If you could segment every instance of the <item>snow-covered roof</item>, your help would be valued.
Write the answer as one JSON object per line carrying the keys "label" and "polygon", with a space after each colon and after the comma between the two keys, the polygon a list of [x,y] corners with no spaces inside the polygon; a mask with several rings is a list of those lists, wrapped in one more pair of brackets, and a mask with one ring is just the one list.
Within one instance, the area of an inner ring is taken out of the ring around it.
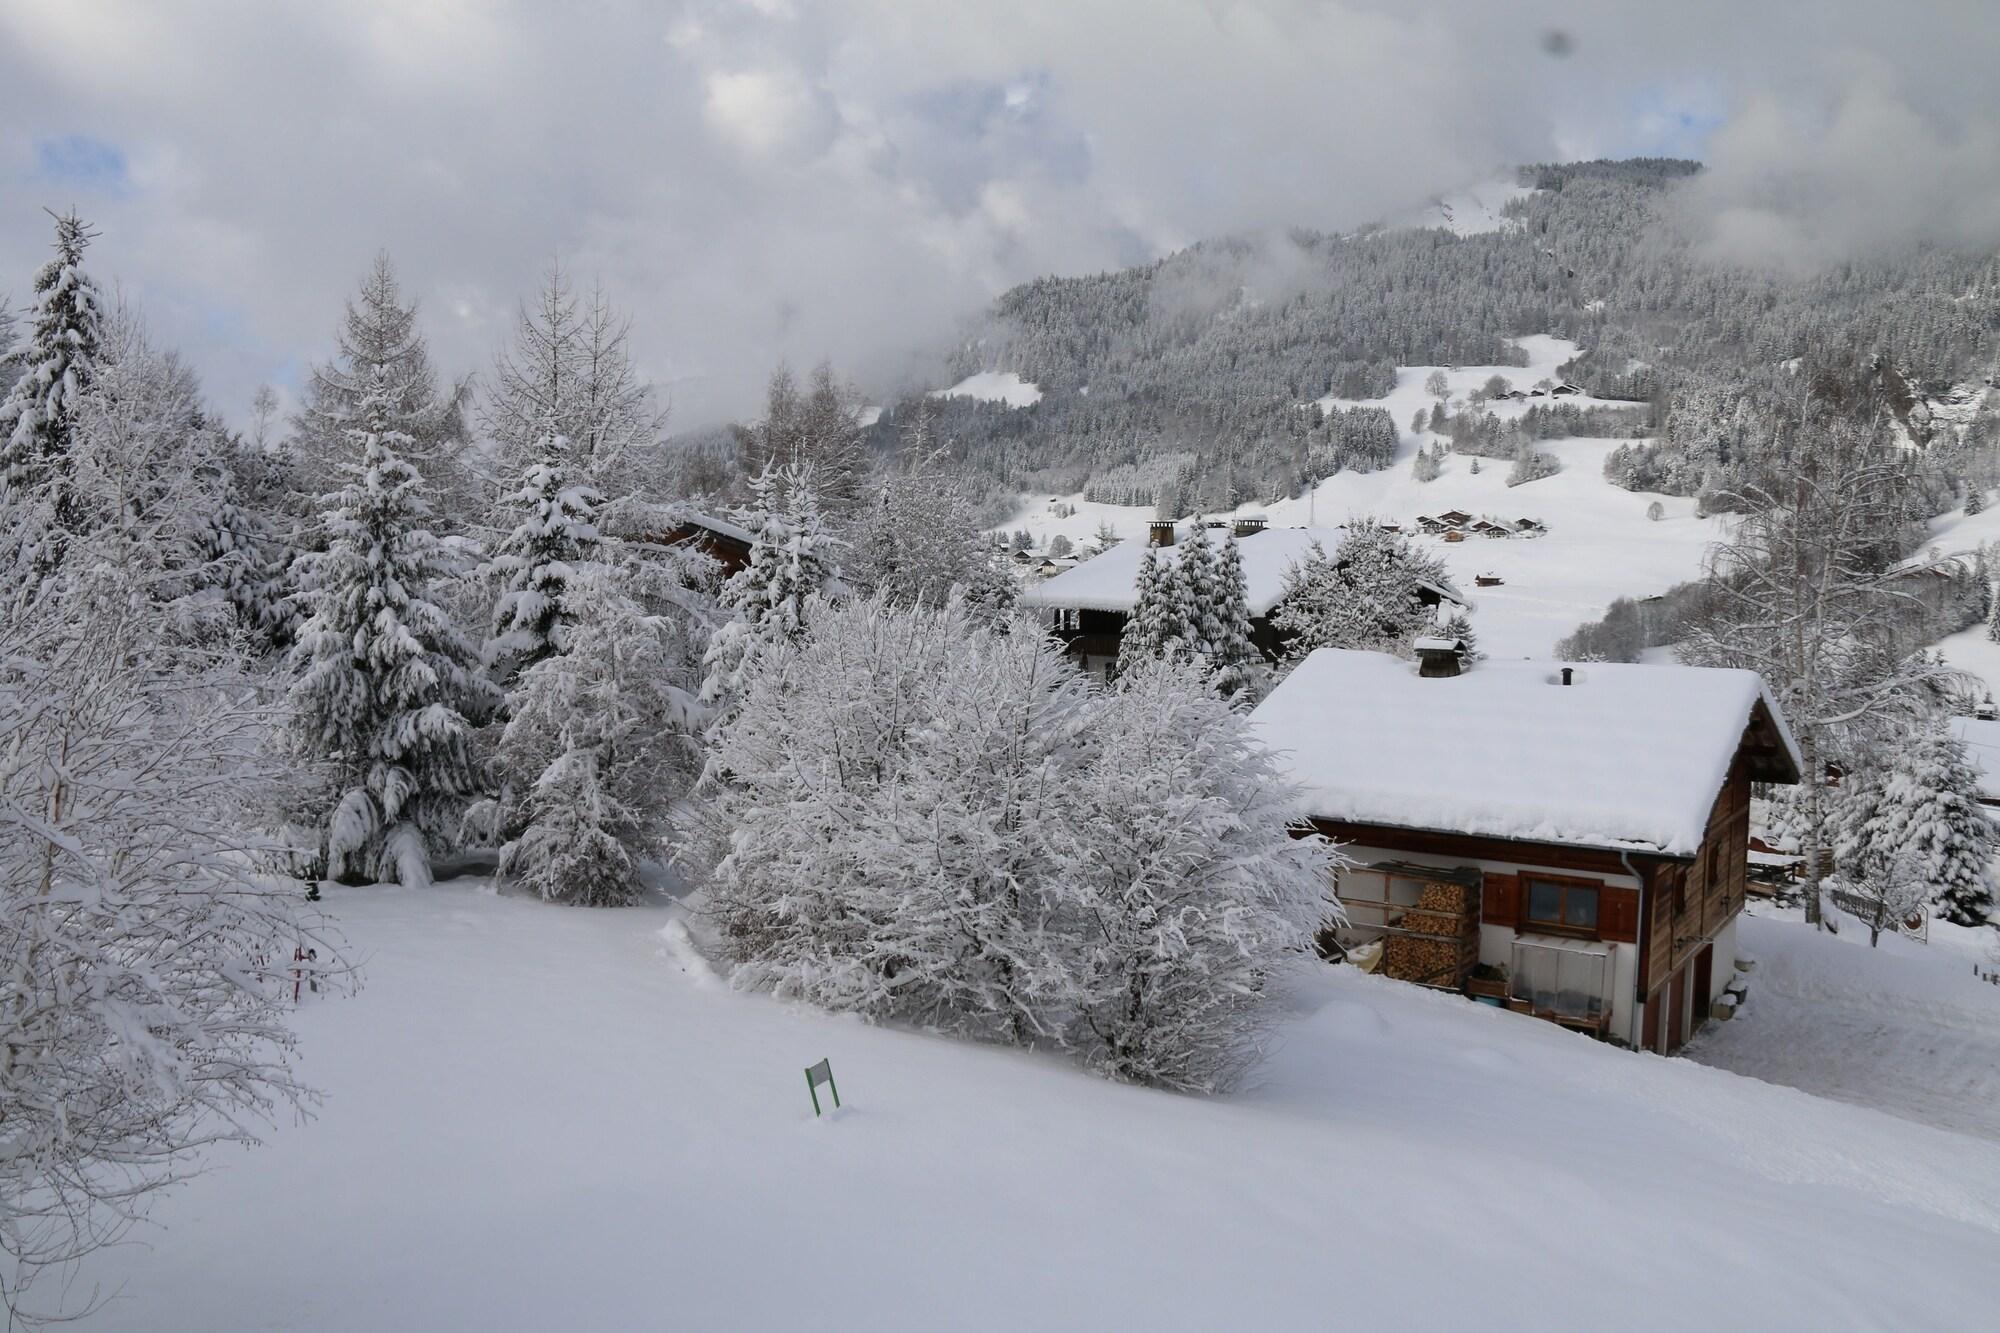
{"label": "snow-covered roof", "polygon": [[1795,782],[1802,761],[1778,710],[1755,672],[1680,666],[1594,663],[1573,667],[1573,685],[1561,685],[1562,663],[1485,661],[1456,677],[1420,678],[1416,665],[1379,653],[1324,649],[1311,654],[1254,710],[1250,725],[1305,791],[1305,814],[1324,819],[1548,843],[1692,856],[1702,841],[1713,804],[1748,729],[1759,780]]}
{"label": "snow-covered roof", "polygon": [[1959,717],[1950,720],[1952,734],[1964,744],[1970,762],[1979,776],[1979,796],[1984,801],[2000,801],[2000,721]]}
{"label": "snow-covered roof", "polygon": [[[1135,605],[1137,577],[1147,546],[1143,540],[1133,539],[1121,543],[1026,592],[1020,600],[1027,606],[1052,608],[1131,612]],[[1288,569],[1303,558],[1316,539],[1330,555],[1337,547],[1344,533],[1342,529],[1310,528],[1264,528],[1237,538],[1245,579],[1248,610],[1254,617],[1268,614],[1281,598]],[[1174,561],[1197,534],[1183,530],[1173,546],[1154,548],[1163,561]],[[1203,529],[1200,535],[1216,543],[1222,539],[1222,529]],[[1464,600],[1449,585],[1434,590],[1456,602]]]}
{"label": "snow-covered roof", "polygon": [[750,545],[754,540],[753,534],[740,525],[704,512],[690,510],[685,513],[685,521],[719,535]]}

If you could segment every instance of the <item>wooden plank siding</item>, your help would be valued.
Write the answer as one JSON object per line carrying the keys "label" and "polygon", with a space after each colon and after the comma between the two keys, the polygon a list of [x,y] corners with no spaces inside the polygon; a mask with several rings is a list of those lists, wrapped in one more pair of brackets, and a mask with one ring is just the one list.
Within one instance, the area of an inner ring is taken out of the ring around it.
{"label": "wooden plank siding", "polygon": [[1702,846],[1692,863],[1652,861],[1647,878],[1646,895],[1650,906],[1640,962],[1640,991],[1650,997],[1740,910],[1746,897],[1749,831],[1750,774],[1744,755],[1738,754],[1712,808]]}

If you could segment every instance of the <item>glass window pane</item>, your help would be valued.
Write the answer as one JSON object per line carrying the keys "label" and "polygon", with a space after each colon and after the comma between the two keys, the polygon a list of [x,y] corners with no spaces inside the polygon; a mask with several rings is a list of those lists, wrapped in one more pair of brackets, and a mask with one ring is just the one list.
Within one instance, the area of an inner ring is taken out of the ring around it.
{"label": "glass window pane", "polygon": [[1595,929],[1598,919],[1598,890],[1591,888],[1570,887],[1565,897],[1564,916],[1566,923],[1574,927]]}
{"label": "glass window pane", "polygon": [[1561,920],[1560,907],[1561,891],[1558,885],[1540,881],[1529,881],[1528,917],[1532,920],[1555,922]]}

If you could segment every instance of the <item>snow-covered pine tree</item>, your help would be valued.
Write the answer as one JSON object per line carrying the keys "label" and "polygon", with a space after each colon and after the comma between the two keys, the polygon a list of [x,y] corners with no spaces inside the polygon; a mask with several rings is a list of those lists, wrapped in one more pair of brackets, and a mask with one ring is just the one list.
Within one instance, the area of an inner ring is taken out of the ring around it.
{"label": "snow-covered pine tree", "polygon": [[730,618],[715,630],[704,659],[706,675],[700,691],[700,701],[714,711],[717,724],[727,718],[739,697],[749,667],[761,649],[780,640],[797,640],[805,634],[808,603],[837,577],[836,545],[818,510],[810,468],[769,467],[753,481],[753,504],[742,520],[753,536],[748,564],[725,583],[719,601]]}
{"label": "snow-covered pine tree", "polygon": [[[1148,547],[1142,556],[1135,586],[1135,604],[1120,640],[1119,669],[1134,661],[1184,655],[1192,651],[1199,627],[1193,623],[1193,598],[1182,568],[1190,547],[1183,547],[1176,558],[1162,558],[1158,548]],[[1201,540],[1198,535],[1189,539],[1190,545]]]}
{"label": "snow-covered pine tree", "polygon": [[310,612],[291,656],[297,676],[291,691],[295,732],[303,752],[334,767],[332,808],[318,812],[326,875],[339,879],[362,877],[417,886],[428,882],[430,855],[456,835],[463,810],[480,783],[467,745],[472,721],[493,711],[499,696],[478,666],[477,654],[432,597],[435,583],[452,569],[447,548],[426,526],[430,511],[421,475],[398,453],[412,438],[398,427],[409,401],[388,365],[373,371],[374,388],[358,405],[349,481],[323,520],[329,549],[308,559],[303,599]]}
{"label": "snow-covered pine tree", "polygon": [[482,578],[499,588],[483,656],[496,681],[508,682],[521,670],[549,656],[569,652],[572,614],[566,604],[566,588],[582,567],[595,558],[600,540],[595,518],[602,499],[594,487],[570,474],[571,445],[552,413],[546,417],[533,455],[523,462],[518,482],[503,501],[503,510],[517,519],[481,571]]}
{"label": "snow-covered pine tree", "polygon": [[1412,638],[1430,623],[1433,615],[1422,599],[1423,586],[1443,583],[1442,561],[1413,545],[1408,538],[1365,519],[1352,524],[1330,558],[1316,542],[1305,558],[1288,571],[1286,591],[1273,622],[1286,638],[1286,655],[1295,660],[1322,646],[1370,650],[1408,655]]}
{"label": "snow-covered pine tree", "polygon": [[1086,772],[1067,792],[1059,885],[1068,932],[1067,967],[1075,1014],[1069,1038],[1088,1064],[1118,1078],[1192,1091],[1215,1091],[1232,1083],[1255,1053],[1264,1002],[1280,969],[1297,960],[1312,929],[1334,913],[1333,873],[1343,859],[1325,838],[1292,838],[1297,799],[1269,755],[1248,738],[1244,716],[1212,692],[1197,663],[1151,660],[1135,664],[1090,711],[1091,734],[1097,741]]}
{"label": "snow-covered pine tree", "polygon": [[1459,658],[1462,665],[1469,665],[1482,657],[1478,650],[1476,632],[1469,616],[1463,609],[1455,609],[1442,626],[1443,637],[1459,640],[1460,646]]}
{"label": "snow-covered pine tree", "polygon": [[209,560],[216,571],[222,591],[236,612],[238,622],[250,641],[264,649],[282,649],[290,644],[299,619],[290,581],[291,555],[267,515],[245,503],[232,473],[208,528],[206,546]]}
{"label": "snow-covered pine tree", "polygon": [[570,571],[565,588],[565,648],[527,664],[509,696],[509,717],[495,757],[503,784],[497,821],[505,833],[500,869],[547,900],[594,906],[628,905],[639,895],[638,861],[659,851],[671,803],[684,794],[697,768],[702,709],[686,687],[680,621],[648,613],[623,588],[628,580],[604,562],[588,562]]}
{"label": "snow-covered pine tree", "polygon": [[1978,484],[1968,484],[1964,507],[1964,514],[1969,517],[1983,512],[1985,505],[1984,491]]}
{"label": "snow-covered pine tree", "polygon": [[1996,595],[1990,587],[1988,593],[1988,611],[1986,625],[1986,637],[1990,642],[2000,643],[2000,595]]}
{"label": "snow-covered pine tree", "polygon": [[1247,602],[1247,585],[1239,546],[1233,534],[1224,536],[1214,563],[1216,626],[1210,649],[1210,664],[1216,673],[1215,683],[1222,696],[1253,704],[1262,690],[1266,662],[1252,640],[1252,621]]}
{"label": "snow-covered pine tree", "polygon": [[1216,640],[1223,632],[1216,575],[1215,550],[1208,539],[1208,532],[1198,526],[1188,540],[1181,545],[1177,568],[1183,618],[1182,651],[1206,661],[1212,659]]}
{"label": "snow-covered pine tree", "polygon": [[1988,868],[1994,845],[1993,828],[1978,801],[1978,779],[1962,744],[1940,724],[1923,725],[1894,748],[1894,758],[1876,804],[1858,833],[1865,865],[1879,873],[1894,856],[1907,856],[1939,913],[1961,925],[1985,925],[1996,903]]}
{"label": "snow-covered pine tree", "polygon": [[82,267],[82,255],[94,235],[74,212],[55,217],[55,257],[37,273],[25,333],[4,358],[20,366],[22,372],[0,404],[0,502],[23,503],[32,495],[44,495],[57,533],[74,532],[81,522],[80,500],[70,485],[69,452],[80,400],[94,378],[103,333],[104,309],[96,285]]}

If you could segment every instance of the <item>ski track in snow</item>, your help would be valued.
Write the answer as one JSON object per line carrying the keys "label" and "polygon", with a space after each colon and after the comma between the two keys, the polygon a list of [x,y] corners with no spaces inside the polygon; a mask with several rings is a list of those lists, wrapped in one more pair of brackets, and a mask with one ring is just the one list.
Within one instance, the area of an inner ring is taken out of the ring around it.
{"label": "ski track in snow", "polygon": [[[327,903],[369,969],[358,994],[310,1001],[300,1012],[303,1075],[327,1094],[312,1123],[277,1125],[263,1149],[217,1153],[214,1170],[162,1202],[137,1243],[92,1258],[71,1289],[115,1293],[89,1326],[113,1330],[695,1328],[961,1328],[1492,1327],[1972,1328],[1990,1314],[1992,1257],[2000,1250],[2000,1147],[1681,1061],[1623,1052],[1512,1014],[1343,969],[1302,968],[1266,1057],[1243,1092],[1203,1100],[1107,1083],[1055,1058],[871,1026],[718,986],[689,967],[678,907],[584,912],[449,882],[428,890],[334,890]],[[801,1070],[830,1056],[847,1109],[815,1122]]]}

